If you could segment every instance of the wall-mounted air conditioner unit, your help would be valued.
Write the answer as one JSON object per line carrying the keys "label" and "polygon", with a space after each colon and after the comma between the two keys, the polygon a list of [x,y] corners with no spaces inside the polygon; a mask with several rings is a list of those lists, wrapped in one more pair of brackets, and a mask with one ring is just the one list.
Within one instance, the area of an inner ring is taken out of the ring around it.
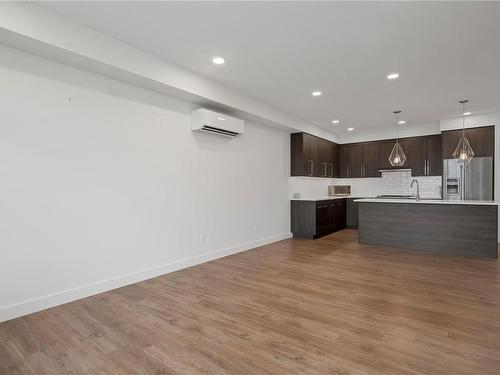
{"label": "wall-mounted air conditioner unit", "polygon": [[192,131],[200,131],[232,137],[238,136],[244,133],[244,121],[242,120],[209,110],[205,109],[197,109],[192,112],[191,125]]}

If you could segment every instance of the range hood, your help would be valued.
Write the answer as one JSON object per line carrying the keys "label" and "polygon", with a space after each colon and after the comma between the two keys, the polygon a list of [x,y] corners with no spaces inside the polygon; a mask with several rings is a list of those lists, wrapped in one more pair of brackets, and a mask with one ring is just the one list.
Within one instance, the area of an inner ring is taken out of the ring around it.
{"label": "range hood", "polygon": [[385,172],[383,173],[390,172],[410,172],[413,170],[410,168],[387,168],[385,169],[380,169],[379,172]]}

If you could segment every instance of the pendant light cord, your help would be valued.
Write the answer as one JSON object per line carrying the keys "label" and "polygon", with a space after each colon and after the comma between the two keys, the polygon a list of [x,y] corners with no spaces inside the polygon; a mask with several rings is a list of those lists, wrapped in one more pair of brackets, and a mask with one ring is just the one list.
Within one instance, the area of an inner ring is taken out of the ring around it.
{"label": "pendant light cord", "polygon": [[465,112],[466,105],[470,101],[467,99],[463,99],[458,102],[462,105],[462,135],[459,141],[453,154],[454,158],[459,160],[459,162],[465,164],[469,163],[472,158],[474,157],[474,153],[466,137],[465,132],[465,117],[471,113],[469,112]]}
{"label": "pendant light cord", "polygon": [[399,135],[399,115],[401,111],[402,110],[397,110],[399,111],[393,111],[393,112],[396,116],[396,143],[398,143]]}
{"label": "pendant light cord", "polygon": [[398,134],[399,128],[398,130],[399,126],[398,128],[399,122],[399,113],[397,113],[396,116],[396,139],[397,143],[398,141],[399,136],[398,138],[399,132]]}
{"label": "pendant light cord", "polygon": [[463,130],[462,137],[465,138],[465,102],[466,104],[465,99],[462,103],[462,112],[463,126]]}

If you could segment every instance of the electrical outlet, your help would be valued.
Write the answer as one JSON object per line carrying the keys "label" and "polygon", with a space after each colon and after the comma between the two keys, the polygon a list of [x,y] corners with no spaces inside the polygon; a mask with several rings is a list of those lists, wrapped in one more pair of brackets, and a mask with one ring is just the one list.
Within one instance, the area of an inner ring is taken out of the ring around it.
{"label": "electrical outlet", "polygon": [[206,240],[206,236],[207,235],[203,234],[199,236],[199,240],[200,244],[204,244]]}
{"label": "electrical outlet", "polygon": [[252,224],[252,231],[254,232],[258,232],[258,226],[254,224],[253,226]]}

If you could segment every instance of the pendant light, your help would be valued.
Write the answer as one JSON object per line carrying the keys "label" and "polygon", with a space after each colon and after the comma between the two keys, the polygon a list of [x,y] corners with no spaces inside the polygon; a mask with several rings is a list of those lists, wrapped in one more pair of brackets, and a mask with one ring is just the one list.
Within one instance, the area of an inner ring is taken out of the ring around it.
{"label": "pendant light", "polygon": [[392,112],[396,115],[396,142],[390,154],[389,159],[390,164],[394,167],[399,167],[403,166],[406,160],[406,157],[400,144],[399,145],[398,133],[399,119],[399,115],[401,112],[400,110]]}
{"label": "pendant light", "polygon": [[462,135],[453,154],[453,157],[458,160],[459,163],[468,164],[474,156],[474,153],[465,134],[465,106],[470,100],[462,100],[458,102],[462,105]]}

